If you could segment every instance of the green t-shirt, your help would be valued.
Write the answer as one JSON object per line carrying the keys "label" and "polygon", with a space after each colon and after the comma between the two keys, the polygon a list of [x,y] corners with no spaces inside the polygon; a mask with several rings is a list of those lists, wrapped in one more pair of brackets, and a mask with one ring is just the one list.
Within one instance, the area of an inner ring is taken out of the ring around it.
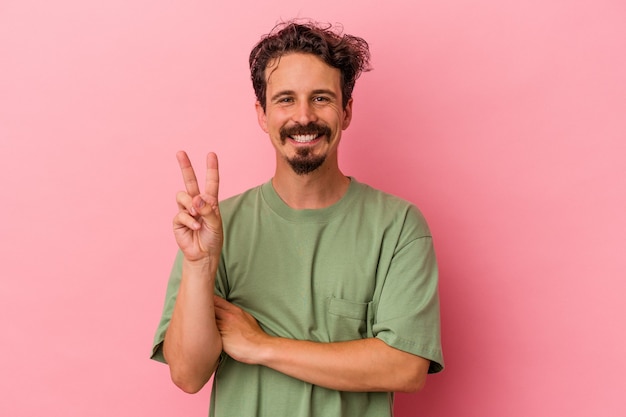
{"label": "green t-shirt", "polygon": [[[253,315],[268,334],[292,339],[331,342],[376,337],[393,347],[431,360],[430,374],[444,369],[440,340],[439,302],[437,288],[437,267],[430,232],[424,219],[416,207],[401,199],[381,192],[353,179],[342,200],[327,208],[315,210],[293,210],[282,201],[269,182],[220,203],[225,233],[222,257],[216,280],[216,293]],[[393,393],[361,393],[333,391],[298,380],[266,367],[242,364],[224,354],[214,378],[209,416],[224,417],[280,416],[301,417],[332,417],[337,416],[380,417],[393,415]],[[153,359],[164,361],[161,346],[173,309],[181,276],[182,257],[179,252],[170,277],[163,314],[154,340]]]}

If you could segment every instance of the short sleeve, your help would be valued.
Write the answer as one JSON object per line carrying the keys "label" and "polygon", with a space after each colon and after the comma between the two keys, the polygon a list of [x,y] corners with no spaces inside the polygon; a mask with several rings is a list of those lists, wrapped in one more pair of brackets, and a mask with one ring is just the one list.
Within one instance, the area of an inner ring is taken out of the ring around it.
{"label": "short sleeve", "polygon": [[429,373],[440,372],[444,367],[440,332],[440,311],[438,291],[438,269],[431,235],[414,234],[411,230],[428,230],[425,224],[419,225],[423,220],[419,214],[415,219],[417,226],[408,225],[408,236],[405,243],[401,238],[392,258],[377,305],[372,329],[375,336],[391,346],[403,351],[420,356],[431,361]]}
{"label": "short sleeve", "polygon": [[153,342],[151,358],[160,362],[166,363],[162,350],[162,344],[164,340],[166,332],[170,322],[175,303],[182,274],[182,263],[183,257],[182,252],[178,251],[170,275],[168,282],[163,310],[154,338]]}

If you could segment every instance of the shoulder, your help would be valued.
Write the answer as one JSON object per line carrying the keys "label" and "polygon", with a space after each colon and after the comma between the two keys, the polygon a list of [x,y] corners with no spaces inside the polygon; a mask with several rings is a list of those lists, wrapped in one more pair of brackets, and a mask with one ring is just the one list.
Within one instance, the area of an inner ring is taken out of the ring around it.
{"label": "shoulder", "polygon": [[413,203],[402,198],[357,181],[353,179],[356,190],[356,204],[364,214],[368,217],[376,218],[385,223],[395,224],[402,227],[405,231],[411,230],[412,233],[422,236],[430,236],[430,231],[426,219],[418,207]]}
{"label": "shoulder", "polygon": [[224,223],[228,224],[231,218],[239,213],[258,209],[259,205],[263,199],[262,193],[262,189],[265,184],[260,184],[241,193],[232,196],[220,201],[219,205],[222,218]]}
{"label": "shoulder", "polygon": [[219,204],[222,211],[228,211],[239,206],[248,202],[253,201],[257,199],[261,193],[261,190],[264,184],[259,185],[245,191],[222,200],[221,200]]}
{"label": "shoulder", "polygon": [[352,179],[355,188],[359,198],[371,204],[381,205],[390,208],[394,208],[398,210],[407,208],[413,205],[412,203],[397,196],[393,195],[364,183],[359,182],[354,179]]}

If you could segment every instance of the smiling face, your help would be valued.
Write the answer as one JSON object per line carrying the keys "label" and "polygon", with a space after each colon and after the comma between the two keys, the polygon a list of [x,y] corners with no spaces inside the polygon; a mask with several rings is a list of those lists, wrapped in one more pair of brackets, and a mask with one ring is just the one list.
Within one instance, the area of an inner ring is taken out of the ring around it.
{"label": "smiling face", "polygon": [[341,82],[341,75],[339,70],[328,65],[319,58],[311,54],[291,53],[271,62],[265,70],[267,85],[265,111],[257,101],[256,107],[259,123],[263,130],[268,133],[277,153],[277,172],[286,165],[298,175],[305,175],[315,171],[322,166],[337,167],[337,149],[341,136],[341,132],[349,126],[352,109],[352,100],[342,109]]}

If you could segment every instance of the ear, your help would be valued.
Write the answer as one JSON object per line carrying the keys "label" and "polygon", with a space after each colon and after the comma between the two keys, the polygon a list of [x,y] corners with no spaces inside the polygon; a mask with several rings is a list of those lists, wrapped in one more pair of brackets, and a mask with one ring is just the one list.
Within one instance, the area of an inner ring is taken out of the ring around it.
{"label": "ear", "polygon": [[268,131],[267,124],[267,118],[264,110],[259,101],[255,101],[255,107],[257,114],[257,118],[259,125],[264,132],[269,133]]}
{"label": "ear", "polygon": [[352,110],[353,100],[351,97],[343,110],[343,117],[342,130],[346,130],[350,124],[352,116]]}

